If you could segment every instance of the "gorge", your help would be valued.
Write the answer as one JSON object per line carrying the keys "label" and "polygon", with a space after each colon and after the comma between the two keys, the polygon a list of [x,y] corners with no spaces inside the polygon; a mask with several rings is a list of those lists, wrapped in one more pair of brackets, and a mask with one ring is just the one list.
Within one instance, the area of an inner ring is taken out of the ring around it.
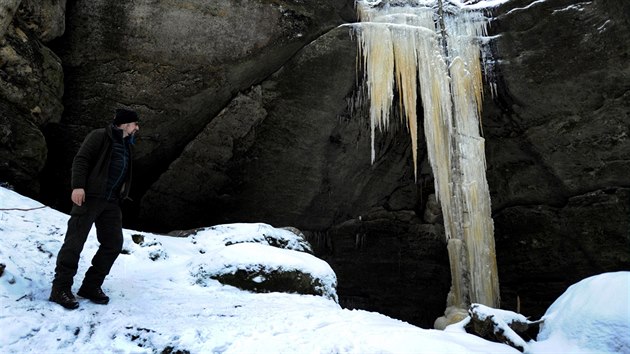
{"label": "gorge", "polygon": [[[137,146],[132,201],[125,209],[126,227],[165,232],[230,222],[259,222],[299,228],[307,235],[317,254],[337,272],[341,305],[377,311],[427,328],[443,313],[451,282],[445,231],[422,125],[418,122],[417,167],[407,129],[397,123],[375,141],[372,163],[369,107],[364,100],[366,88],[356,65],[360,43],[347,25],[358,22],[353,1],[331,0],[307,3],[292,0],[207,2],[202,0],[113,2],[104,0],[26,0],[1,3],[2,25],[7,24],[0,46],[0,181],[59,210],[68,211],[70,162],[87,131],[106,124],[119,105],[139,111],[143,131]],[[483,10],[489,19],[487,46],[494,58],[487,63],[481,115],[502,307],[537,318],[569,285],[592,274],[630,269],[630,98],[630,32],[630,3],[610,0],[508,0]]]}

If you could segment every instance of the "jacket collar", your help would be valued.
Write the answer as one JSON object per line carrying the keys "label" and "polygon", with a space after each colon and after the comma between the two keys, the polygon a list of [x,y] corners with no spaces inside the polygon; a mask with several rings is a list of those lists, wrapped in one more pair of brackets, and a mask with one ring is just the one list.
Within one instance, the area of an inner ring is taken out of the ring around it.
{"label": "jacket collar", "polygon": [[114,125],[112,124],[111,124],[106,127],[106,132],[110,139],[120,142],[124,141],[123,140],[123,131]]}
{"label": "jacket collar", "polygon": [[136,137],[135,135],[131,135],[124,138],[122,137],[123,133],[121,129],[117,128],[114,124],[109,124],[111,125],[106,126],[105,130],[109,138],[113,140],[115,139],[120,142],[125,141],[132,145],[135,145]]}

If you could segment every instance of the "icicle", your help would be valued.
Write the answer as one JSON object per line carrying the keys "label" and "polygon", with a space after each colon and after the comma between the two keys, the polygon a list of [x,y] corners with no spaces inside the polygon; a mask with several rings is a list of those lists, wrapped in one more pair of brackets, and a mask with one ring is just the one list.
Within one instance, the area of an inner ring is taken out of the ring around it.
{"label": "icicle", "polygon": [[392,99],[394,94],[393,90],[394,84],[394,61],[393,44],[391,34],[386,24],[371,23],[362,27],[359,36],[361,40],[361,44],[365,71],[365,77],[368,88],[368,94],[371,100],[370,113],[371,138],[372,138],[371,159],[373,163],[375,159],[375,131],[377,127],[382,130],[386,130],[389,124],[389,117]]}
{"label": "icicle", "polygon": [[[408,129],[412,142],[414,170],[417,174],[417,99],[421,98],[424,115],[424,129],[429,162],[435,177],[435,189],[443,211],[446,236],[448,240],[452,268],[454,293],[449,299],[449,306],[460,306],[471,301],[493,306],[499,305],[498,285],[489,192],[485,174],[486,166],[483,139],[480,135],[480,120],[483,95],[482,68],[479,38],[486,35],[486,20],[482,14],[454,6],[443,12],[441,0],[397,0],[391,3],[387,0],[357,0],[357,11],[361,21],[359,35],[365,76],[371,101],[370,114],[372,141],[372,162],[375,158],[374,141],[376,129],[387,130],[394,90],[398,92],[401,117]],[[435,16],[442,16],[438,22]]]}

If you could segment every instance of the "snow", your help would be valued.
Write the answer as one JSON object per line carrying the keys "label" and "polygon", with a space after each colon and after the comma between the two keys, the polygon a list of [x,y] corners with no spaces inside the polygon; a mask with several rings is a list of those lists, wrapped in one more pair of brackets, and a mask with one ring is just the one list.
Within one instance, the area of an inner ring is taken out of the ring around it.
{"label": "snow", "polygon": [[474,3],[470,3],[467,1],[461,0],[459,1],[451,1],[451,3],[455,5],[460,7],[464,7],[467,9],[486,9],[495,7],[499,6],[504,3],[505,3],[511,0],[484,0]]}
{"label": "snow", "polygon": [[566,11],[583,11],[584,9],[584,5],[587,5],[592,3],[592,1],[587,1],[589,2],[583,2],[575,4],[570,5],[562,9],[555,10],[551,13],[554,14]]}
{"label": "snow", "polygon": [[538,339],[542,341],[571,342],[576,344],[580,348],[588,352],[588,350],[615,353],[630,353],[630,272],[614,272],[585,279],[573,285],[551,305],[543,317],[544,321]]}
{"label": "snow", "polygon": [[[464,7],[468,9],[480,9],[491,8],[495,7],[512,0],[481,0],[476,2],[473,0],[451,0],[449,1],[444,1],[449,3],[458,7]],[[415,4],[412,6],[431,6],[435,5],[436,0],[418,0],[409,3]],[[362,0],[364,4],[372,6],[382,5],[385,2],[382,0]]]}
{"label": "snow", "polygon": [[530,3],[526,6],[521,8],[515,8],[507,12],[507,14],[509,14],[520,11],[528,9],[538,4],[544,3],[547,1],[545,0],[537,0]]}
{"label": "snow", "polygon": [[488,317],[492,316],[496,319],[500,319],[501,321],[506,323],[519,322],[526,323],[530,322],[525,316],[509,311],[491,308],[481,304],[472,304],[477,310],[478,315],[479,313],[479,319],[484,320]]}
{"label": "snow", "polygon": [[527,324],[531,323],[525,316],[509,311],[491,308],[481,304],[472,304],[470,308],[469,312],[474,312],[479,320],[484,321],[489,318],[494,324],[494,331],[496,334],[499,330],[505,338],[513,344],[528,351],[528,345],[515,331],[511,329],[509,325],[515,323],[520,323]]}
{"label": "snow", "polygon": [[608,26],[611,22],[610,20],[606,20],[602,25],[597,28],[597,30],[601,33],[605,32],[607,29],[607,24]]}
{"label": "snow", "polygon": [[[187,237],[172,237],[124,229],[124,249],[102,287],[111,299],[108,305],[97,305],[79,297],[80,307],[75,310],[67,310],[48,300],[56,255],[63,241],[68,216],[4,188],[0,188],[0,209],[38,209],[26,210],[0,210],[0,262],[6,265],[0,283],[0,353],[154,353],[184,351],[192,353],[520,353],[507,345],[491,342],[463,332],[463,323],[451,326],[444,331],[423,329],[378,313],[341,308],[333,297],[280,293],[256,293],[243,291],[208,278],[199,283],[194,271],[201,265],[213,270],[262,264],[269,267],[297,268],[326,280],[334,293],[335,274],[326,263],[311,255],[291,232],[264,224],[231,224],[202,229]],[[546,340],[530,344],[531,353],[566,352],[581,345],[580,337],[570,336],[576,329],[561,318],[567,315],[563,306],[555,305],[550,308]],[[608,298],[586,313],[593,319],[580,333],[604,331],[596,319],[604,313],[609,320],[614,313],[624,315],[618,302],[623,297],[607,294]],[[83,251],[74,289],[78,286],[98,245],[95,235],[91,234]],[[595,284],[571,288],[573,298],[588,297],[608,284],[608,274]],[[270,235],[287,241],[285,250],[265,245]],[[132,241],[132,235],[143,235],[144,241],[138,244]],[[626,277],[625,313],[627,319],[627,281]],[[601,347],[593,347],[592,352],[607,352]],[[607,287],[618,292],[623,287]],[[613,326],[610,331],[621,330]]]}

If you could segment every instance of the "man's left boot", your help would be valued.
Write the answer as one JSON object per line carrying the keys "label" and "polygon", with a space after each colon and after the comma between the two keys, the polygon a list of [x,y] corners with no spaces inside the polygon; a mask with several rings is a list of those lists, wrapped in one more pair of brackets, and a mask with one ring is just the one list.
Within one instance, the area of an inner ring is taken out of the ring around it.
{"label": "man's left boot", "polygon": [[77,295],[87,299],[97,304],[108,304],[110,298],[104,293],[100,287],[88,287],[82,286],[77,293]]}

